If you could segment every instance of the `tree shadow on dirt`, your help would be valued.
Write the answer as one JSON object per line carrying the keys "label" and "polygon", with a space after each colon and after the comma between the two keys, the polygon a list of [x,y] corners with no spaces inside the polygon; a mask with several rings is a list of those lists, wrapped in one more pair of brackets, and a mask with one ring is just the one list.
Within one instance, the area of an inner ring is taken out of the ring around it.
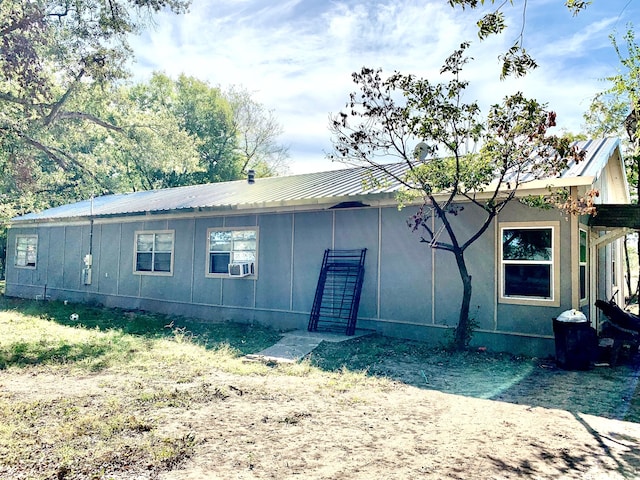
{"label": "tree shadow on dirt", "polygon": [[573,416],[578,424],[587,430],[594,440],[595,446],[586,444],[580,447],[566,448],[561,444],[548,445],[533,441],[530,445],[537,453],[535,458],[502,458],[495,454],[487,454],[486,457],[502,472],[509,475],[508,478],[556,478],[580,480],[584,478],[593,478],[589,473],[589,469],[595,464],[606,466],[607,471],[620,475],[612,478],[636,478],[640,468],[640,452],[637,448],[640,438],[592,426],[594,419],[574,412]]}
{"label": "tree shadow on dirt", "polygon": [[640,354],[615,367],[597,367],[584,371],[571,371],[558,368],[553,359],[539,359],[482,351],[451,352],[443,349],[435,349],[419,343],[373,335],[335,344],[322,343],[310,356],[311,363],[327,370],[336,370],[345,366],[350,369],[367,371],[371,375],[382,376],[421,388],[470,397],[488,399],[530,406],[557,409],[640,423],[640,393],[638,380],[640,376]]}

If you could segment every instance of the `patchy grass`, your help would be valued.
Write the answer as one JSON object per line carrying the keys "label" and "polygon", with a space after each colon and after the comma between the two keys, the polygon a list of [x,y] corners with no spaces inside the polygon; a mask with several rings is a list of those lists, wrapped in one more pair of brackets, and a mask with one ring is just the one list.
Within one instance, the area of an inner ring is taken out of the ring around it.
{"label": "patchy grass", "polygon": [[[228,387],[212,385],[205,378],[214,365],[217,370],[247,375],[265,373],[269,368],[259,363],[245,364],[241,358],[245,353],[258,351],[276,342],[281,336],[268,328],[235,324],[207,325],[156,315],[53,302],[35,302],[3,299],[0,314],[0,370],[42,378],[42,392],[32,398],[30,391],[18,396],[0,396],[0,456],[3,460],[0,470],[0,478],[106,478],[119,472],[143,472],[147,475],[174,468],[192,455],[194,448],[203,440],[191,431],[169,436],[158,430],[163,418],[156,413],[164,409],[191,408],[213,402],[222,402],[230,395]],[[100,375],[101,389],[88,393],[71,383],[88,375]],[[54,390],[69,381],[69,396],[46,395],[48,387]]]}
{"label": "patchy grass", "polygon": [[[458,398],[450,395],[444,403],[422,396],[422,406],[413,405],[413,397],[430,390],[467,397],[498,400],[496,406],[517,403],[640,422],[640,396],[637,388],[638,372],[632,365],[581,372],[565,372],[542,360],[473,351],[454,354],[415,342],[373,335],[338,343],[322,343],[307,359],[295,364],[268,364],[244,361],[243,356],[270,346],[280,338],[280,333],[260,326],[228,323],[204,324],[182,318],[73,304],[0,299],[0,459],[0,478],[25,479],[151,479],[196,460],[202,449],[210,448],[210,470],[226,464],[212,478],[246,478],[262,467],[263,478],[303,474],[300,449],[315,442],[304,435],[317,427],[315,441],[326,438],[325,452],[340,444],[339,438],[361,432],[371,441],[370,432],[389,428],[402,431],[403,425],[388,419],[429,419]],[[372,469],[387,468],[391,477],[396,468],[387,459]],[[380,444],[371,443],[371,463],[379,456]],[[394,432],[379,435],[388,447]],[[413,410],[434,404],[428,415]],[[404,451],[406,438],[398,438],[398,452]],[[289,442],[300,439],[300,445],[279,444],[284,437]],[[337,461],[328,459],[322,468],[334,467]],[[402,397],[405,385],[418,386]],[[456,419],[444,419],[441,430]],[[338,450],[334,458],[345,458],[344,451]],[[390,406],[383,403],[387,397],[395,399]],[[404,411],[395,402],[405,400]],[[424,442],[418,440],[416,449],[424,448]],[[340,472],[323,478],[340,478]],[[471,425],[462,420],[459,429]],[[445,436],[433,440],[438,446]]]}

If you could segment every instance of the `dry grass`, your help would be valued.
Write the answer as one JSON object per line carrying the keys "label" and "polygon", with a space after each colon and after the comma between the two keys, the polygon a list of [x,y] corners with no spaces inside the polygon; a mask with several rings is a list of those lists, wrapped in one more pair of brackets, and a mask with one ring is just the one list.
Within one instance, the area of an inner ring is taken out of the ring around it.
{"label": "dry grass", "polygon": [[[271,345],[279,338],[278,332],[257,326],[228,324],[203,324],[149,314],[56,303],[17,302],[0,299],[0,459],[0,478],[25,479],[286,478],[475,478],[483,471],[491,478],[589,478],[588,473],[606,473],[608,478],[629,478],[640,473],[640,454],[614,450],[639,437],[632,432],[617,437],[618,447],[601,448],[593,433],[584,429],[584,415],[640,421],[640,396],[637,387],[638,371],[633,366],[578,372],[557,371],[547,361],[475,352],[454,355],[419,344],[375,336],[334,344],[322,344],[310,357],[292,366],[247,362],[242,357]],[[562,445],[552,446],[561,437]]]}

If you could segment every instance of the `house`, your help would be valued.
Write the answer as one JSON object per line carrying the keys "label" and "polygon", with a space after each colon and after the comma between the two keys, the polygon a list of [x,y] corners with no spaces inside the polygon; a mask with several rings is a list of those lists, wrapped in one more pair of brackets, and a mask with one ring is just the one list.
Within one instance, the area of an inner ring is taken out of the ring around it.
{"label": "house", "polygon": [[[418,339],[436,344],[447,341],[457,321],[462,287],[452,254],[431,248],[407,227],[407,218],[417,208],[409,204],[399,211],[396,196],[399,186],[383,182],[375,190],[363,187],[364,168],[355,168],[317,173],[184,187],[105,196],[14,218],[8,233],[6,295],[97,303],[112,307],[147,310],[217,321],[226,320],[263,323],[282,329],[306,329],[325,249],[367,249],[364,278],[357,327],[405,338]],[[472,344],[495,350],[534,355],[551,355],[554,350],[552,319],[565,310],[579,307],[592,321],[598,322],[593,304],[596,298],[624,298],[623,253],[618,243],[626,225],[607,225],[604,217],[570,217],[557,210],[540,210],[513,200],[466,254],[473,279],[472,314],[477,325]],[[527,183],[521,189],[521,195],[545,193],[547,186],[568,187],[573,194],[599,188],[601,204],[629,204],[628,192],[619,140],[609,138],[581,143],[587,157],[578,164],[573,164],[557,178]],[[547,254],[524,260],[510,254],[503,239],[513,235],[543,244]],[[472,232],[482,217],[471,203],[455,218],[462,230]]]}

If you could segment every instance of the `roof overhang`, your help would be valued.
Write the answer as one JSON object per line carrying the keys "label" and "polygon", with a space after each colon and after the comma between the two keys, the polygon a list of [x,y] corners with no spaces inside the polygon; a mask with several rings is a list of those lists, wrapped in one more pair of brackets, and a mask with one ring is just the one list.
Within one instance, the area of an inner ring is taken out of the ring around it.
{"label": "roof overhang", "polygon": [[589,226],[603,229],[626,228],[640,231],[640,204],[601,204],[596,206],[596,214],[590,217],[588,222]]}

